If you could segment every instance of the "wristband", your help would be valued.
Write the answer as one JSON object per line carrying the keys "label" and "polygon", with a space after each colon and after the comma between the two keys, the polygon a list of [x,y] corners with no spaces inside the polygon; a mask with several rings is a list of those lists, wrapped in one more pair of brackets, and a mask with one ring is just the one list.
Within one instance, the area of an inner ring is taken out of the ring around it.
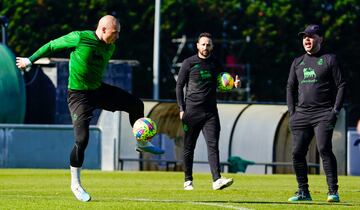
{"label": "wristband", "polygon": [[26,72],[29,72],[31,69],[32,64],[30,60],[28,59],[30,58],[23,58],[23,62],[24,62],[26,66],[25,69]]}

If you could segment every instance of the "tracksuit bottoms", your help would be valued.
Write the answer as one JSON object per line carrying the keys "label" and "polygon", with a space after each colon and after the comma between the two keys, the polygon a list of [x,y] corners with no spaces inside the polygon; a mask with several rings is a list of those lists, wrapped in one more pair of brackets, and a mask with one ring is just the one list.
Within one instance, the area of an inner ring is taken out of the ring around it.
{"label": "tracksuit bottoms", "polygon": [[306,159],[306,154],[307,154],[309,145],[314,135],[315,135],[317,148],[323,161],[323,168],[325,173],[329,191],[338,191],[338,184],[337,165],[336,158],[332,150],[332,136],[337,117],[335,113],[330,109],[328,110],[324,110],[317,112],[304,112],[296,110],[294,114],[290,116],[290,125],[292,133],[293,147],[293,162],[299,190],[308,191],[308,169]]}
{"label": "tracksuit bottoms", "polygon": [[75,143],[70,155],[70,165],[74,167],[81,167],[84,160],[84,153],[89,141],[89,128],[91,119],[93,116],[93,111],[96,109],[102,109],[110,111],[124,111],[129,113],[130,124],[133,125],[136,120],[144,116],[144,105],[142,101],[136,97],[120,88],[103,83],[102,83],[99,89],[93,90],[68,90],[68,104],[74,129]]}
{"label": "tracksuit bottoms", "polygon": [[184,143],[184,151],[185,181],[192,181],[193,179],[192,172],[193,174],[193,164],[194,152],[197,140],[200,133],[202,131],[206,141],[207,147],[208,159],[212,176],[213,181],[215,181],[221,177],[220,173],[219,148],[220,123],[217,110],[213,111],[206,111],[194,109],[187,108],[183,116],[183,126],[185,134]]}

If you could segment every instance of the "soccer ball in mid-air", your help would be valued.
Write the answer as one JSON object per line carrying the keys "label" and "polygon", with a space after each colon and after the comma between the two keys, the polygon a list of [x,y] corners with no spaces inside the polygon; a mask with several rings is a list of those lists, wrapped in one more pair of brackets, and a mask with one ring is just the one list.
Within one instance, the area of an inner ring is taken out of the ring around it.
{"label": "soccer ball in mid-air", "polygon": [[234,79],[230,74],[226,72],[223,72],[219,74],[217,79],[218,85],[218,90],[221,92],[226,92],[232,90],[234,86]]}
{"label": "soccer ball in mid-air", "polygon": [[147,141],[151,140],[152,137],[157,134],[157,127],[156,123],[152,119],[143,117],[145,118],[140,118],[134,123],[132,131],[133,131],[133,134],[138,141]]}

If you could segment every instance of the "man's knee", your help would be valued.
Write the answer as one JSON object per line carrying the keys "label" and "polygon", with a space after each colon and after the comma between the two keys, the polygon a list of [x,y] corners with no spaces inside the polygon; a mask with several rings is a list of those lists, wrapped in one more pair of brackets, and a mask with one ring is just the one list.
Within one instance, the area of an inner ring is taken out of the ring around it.
{"label": "man's knee", "polygon": [[83,138],[81,139],[76,139],[75,144],[79,151],[80,150],[85,150],[88,144],[88,140],[87,138]]}
{"label": "man's knee", "polygon": [[318,147],[319,153],[322,157],[331,155],[332,154],[332,150],[331,147],[330,147],[327,145],[318,145]]}
{"label": "man's knee", "polygon": [[300,150],[294,149],[292,153],[293,159],[294,160],[300,160],[305,158],[307,153],[307,151]]}
{"label": "man's knee", "polygon": [[85,150],[85,149],[87,146],[89,139],[89,134],[88,130],[84,130],[86,129],[82,130],[76,130],[75,133],[76,133],[75,136],[75,143],[78,148]]}
{"label": "man's knee", "polygon": [[144,111],[144,105],[143,101],[139,100],[141,99],[136,98],[132,103],[128,105],[129,114],[130,113],[143,113]]}

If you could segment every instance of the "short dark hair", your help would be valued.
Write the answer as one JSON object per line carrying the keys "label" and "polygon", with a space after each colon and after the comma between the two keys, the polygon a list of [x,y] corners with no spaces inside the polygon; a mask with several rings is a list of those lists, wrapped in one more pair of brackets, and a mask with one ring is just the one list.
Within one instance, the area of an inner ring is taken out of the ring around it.
{"label": "short dark hair", "polygon": [[199,42],[200,38],[205,37],[210,38],[208,39],[212,39],[212,35],[211,34],[207,32],[204,32],[200,34],[198,38],[197,42]]}

